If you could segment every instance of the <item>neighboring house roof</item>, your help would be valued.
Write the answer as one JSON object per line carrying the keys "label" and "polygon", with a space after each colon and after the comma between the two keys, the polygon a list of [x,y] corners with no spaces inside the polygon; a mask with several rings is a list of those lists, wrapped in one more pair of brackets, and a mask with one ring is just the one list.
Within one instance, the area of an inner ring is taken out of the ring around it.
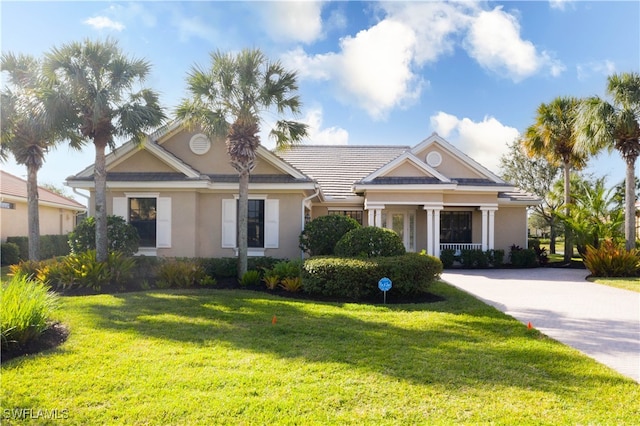
{"label": "neighboring house roof", "polygon": [[[27,191],[27,181],[4,171],[0,171],[0,196],[4,200],[22,201],[26,203],[28,198]],[[74,210],[85,211],[86,207],[75,200],[67,197],[62,196],[45,188],[39,186],[38,189],[39,204],[44,205]]]}
{"label": "neighboring house roof", "polygon": [[289,149],[276,152],[276,154],[294,167],[319,183],[327,200],[336,199],[346,199],[354,196],[352,187],[354,182],[359,181],[410,149],[408,146],[320,145],[298,145]]}

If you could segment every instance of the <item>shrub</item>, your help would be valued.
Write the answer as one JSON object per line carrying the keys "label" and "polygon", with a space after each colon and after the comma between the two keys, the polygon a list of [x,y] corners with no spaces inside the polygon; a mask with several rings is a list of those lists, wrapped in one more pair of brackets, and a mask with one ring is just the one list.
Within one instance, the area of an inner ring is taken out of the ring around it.
{"label": "shrub", "polygon": [[[40,235],[40,259],[47,259],[60,256],[65,256],[70,253],[70,249],[67,235]],[[28,236],[14,236],[12,237],[7,237],[7,242],[18,244],[20,259],[25,260],[29,258],[28,247]]]}
{"label": "shrub", "polygon": [[9,242],[0,244],[0,258],[2,266],[8,265],[12,265],[16,264],[20,262],[20,253],[19,246],[14,243]]}
{"label": "shrub", "polygon": [[0,286],[0,298],[2,311],[1,324],[1,347],[3,351],[17,349],[37,339],[48,327],[51,315],[57,306],[58,299],[56,295],[48,291],[48,287],[44,284],[31,279],[24,275],[14,275],[7,285]]}
{"label": "shrub", "polygon": [[464,268],[487,268],[489,265],[489,253],[479,249],[465,249],[461,251],[460,259],[461,263]]}
{"label": "shrub", "polygon": [[437,278],[442,271],[442,264],[439,259],[432,256],[413,253],[409,253],[399,256],[370,258],[366,259],[329,257],[320,257],[307,259],[304,264],[302,279],[303,287],[307,293],[334,297],[347,298],[355,300],[374,297],[380,293],[377,284],[381,277],[389,277],[393,283],[392,292],[405,296],[412,296],[427,292],[429,287]]}
{"label": "shrub", "polygon": [[205,259],[201,259],[201,263],[207,275],[217,278],[231,278],[237,276],[237,258],[209,258]]}
{"label": "shrub", "polygon": [[283,278],[293,278],[301,276],[303,264],[304,262],[301,260],[293,259],[295,260],[281,261],[275,264],[272,269],[273,273]]}
{"label": "shrub", "polygon": [[[116,251],[121,252],[127,256],[131,256],[138,251],[139,241],[139,237],[136,229],[119,216],[109,215],[107,218],[107,234],[109,251]],[[73,253],[78,253],[90,250],[95,249],[95,217],[89,217],[83,221],[70,233],[68,238],[69,244]]]}
{"label": "shrub", "polygon": [[455,250],[453,249],[443,249],[445,250],[441,250],[440,257],[440,259],[442,263],[444,268],[449,268],[453,267],[455,260]]}
{"label": "shrub", "polygon": [[514,267],[525,268],[534,267],[538,265],[536,253],[533,249],[523,249],[516,245],[512,245],[510,251],[510,255],[511,263]]}
{"label": "shrub", "polygon": [[299,238],[299,247],[311,256],[328,255],[334,254],[335,247],[339,240],[348,232],[355,229],[360,228],[360,224],[354,219],[347,216],[339,215],[328,215],[321,216],[313,220],[306,225]]}
{"label": "shrub", "polygon": [[206,276],[205,270],[201,263],[192,259],[166,259],[160,263],[158,270],[158,280],[156,284],[160,288],[167,288],[171,287],[184,288],[190,287],[200,283]]}
{"label": "shrub", "polygon": [[382,256],[397,256],[407,253],[402,241],[398,234],[389,229],[368,226],[355,229],[348,232],[339,240],[335,247],[334,251],[336,256],[347,257],[366,257],[368,258]]}
{"label": "shrub", "polygon": [[122,288],[130,281],[133,275],[133,270],[136,265],[136,261],[133,257],[129,257],[120,252],[109,252],[107,262],[109,273],[110,283],[118,286]]}
{"label": "shrub", "polygon": [[297,292],[301,290],[302,288],[302,282],[301,277],[288,277],[283,279],[280,285],[283,289],[289,292]]}
{"label": "shrub", "polygon": [[497,268],[502,267],[504,263],[505,251],[501,249],[493,249],[486,252],[489,260],[489,262],[493,267]]}
{"label": "shrub", "polygon": [[610,240],[605,240],[598,249],[588,244],[584,258],[584,263],[593,276],[602,277],[631,277],[639,275],[640,271],[640,252],[636,249],[628,251],[620,245],[617,245]]}
{"label": "shrub", "polygon": [[273,270],[266,270],[263,278],[263,282],[264,282],[267,289],[272,290],[273,290],[277,287],[280,282],[280,277],[273,272]]}
{"label": "shrub", "polygon": [[78,288],[90,288],[96,291],[100,291],[104,285],[110,284],[110,271],[107,262],[100,262],[96,260],[96,250],[88,250],[83,252],[71,254],[63,259],[61,282],[59,285],[64,289],[77,287]]}
{"label": "shrub", "polygon": [[255,270],[247,270],[249,271],[245,272],[241,279],[240,284],[245,287],[250,286],[257,286],[260,282],[261,279],[259,271]]}

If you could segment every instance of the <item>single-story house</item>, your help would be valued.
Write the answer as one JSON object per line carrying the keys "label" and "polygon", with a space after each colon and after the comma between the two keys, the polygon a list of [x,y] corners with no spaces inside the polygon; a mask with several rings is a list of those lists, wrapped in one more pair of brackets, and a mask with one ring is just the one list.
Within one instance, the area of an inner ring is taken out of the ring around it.
{"label": "single-story house", "polygon": [[[362,224],[393,229],[401,236],[408,251],[425,251],[437,256],[443,248],[508,249],[512,244],[527,247],[527,207],[540,201],[507,183],[434,133],[416,146],[300,145],[281,152],[273,152],[261,146],[257,149],[257,163],[250,179],[249,223],[249,255],[282,258],[301,257],[298,238],[307,221],[326,214],[349,215]],[[140,254],[176,257],[228,257],[237,255],[237,219],[238,177],[227,156],[224,140],[212,140],[198,131],[191,131],[176,121],[150,134],[140,147],[131,142],[125,143],[107,156],[107,213],[121,216],[138,229],[142,242]],[[69,186],[90,191],[92,209],[94,196],[93,165],[66,180]]]}
{"label": "single-story house", "polygon": [[[1,241],[5,242],[7,237],[20,236],[28,236],[27,181],[4,171],[0,171],[0,215]],[[39,203],[39,222],[41,235],[63,235],[72,231],[77,224],[76,220],[79,215],[83,215],[88,210],[85,206],[73,199],[62,196],[43,187],[38,187]]]}

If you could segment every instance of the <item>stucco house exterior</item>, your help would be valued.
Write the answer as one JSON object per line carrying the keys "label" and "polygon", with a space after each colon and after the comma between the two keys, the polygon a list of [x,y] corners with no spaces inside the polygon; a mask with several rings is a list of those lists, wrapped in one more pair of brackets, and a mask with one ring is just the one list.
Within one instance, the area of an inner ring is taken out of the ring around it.
{"label": "stucco house exterior", "polygon": [[[527,247],[527,207],[540,201],[504,181],[435,133],[415,146],[300,145],[282,152],[274,153],[261,146],[257,149],[257,164],[250,178],[249,230],[249,255],[282,258],[301,257],[297,239],[306,222],[321,215],[334,214],[350,215],[362,224],[393,229],[401,236],[408,251],[425,251],[437,256],[443,248],[508,249],[512,244]],[[175,257],[232,257],[236,255],[238,177],[228,160],[224,140],[211,140],[201,132],[186,130],[178,120],[149,135],[140,147],[129,141],[107,156],[107,197],[108,213],[122,216],[139,230],[142,241],[141,254]],[[94,196],[93,165],[66,180],[69,187],[90,190],[92,209]]]}
{"label": "stucco house exterior", "polygon": [[[27,181],[4,171],[0,171],[0,218],[1,238],[2,242],[6,241],[7,237],[21,236],[28,237]],[[60,195],[39,186],[38,190],[39,200],[40,235],[63,235],[72,231],[76,225],[77,216],[86,212],[87,208],[75,200]]]}

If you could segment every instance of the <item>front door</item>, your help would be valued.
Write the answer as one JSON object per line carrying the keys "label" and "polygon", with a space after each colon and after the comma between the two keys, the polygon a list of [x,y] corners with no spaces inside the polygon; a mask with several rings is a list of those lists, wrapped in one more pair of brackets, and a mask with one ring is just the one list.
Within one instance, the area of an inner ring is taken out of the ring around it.
{"label": "front door", "polygon": [[404,244],[407,251],[410,252],[415,252],[415,211],[401,211],[392,210],[388,211],[383,211],[382,224],[383,227],[395,231],[400,237]]}

